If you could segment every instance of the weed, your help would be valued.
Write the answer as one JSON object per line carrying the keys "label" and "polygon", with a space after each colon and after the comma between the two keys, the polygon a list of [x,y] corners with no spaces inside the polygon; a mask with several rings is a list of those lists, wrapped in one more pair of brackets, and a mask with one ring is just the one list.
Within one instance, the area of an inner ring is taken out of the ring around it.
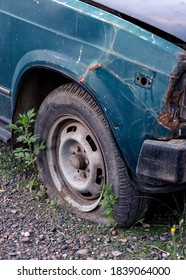
{"label": "weed", "polygon": [[112,191],[112,187],[111,183],[110,185],[105,184],[102,191],[101,196],[102,194],[103,198],[100,202],[99,205],[100,205],[106,208],[105,209],[104,212],[103,212],[105,216],[109,218],[109,225],[110,227],[114,227],[116,226],[116,222],[113,217],[113,209],[117,201],[117,199],[113,193]]}
{"label": "weed", "polygon": [[45,200],[45,202],[53,208],[56,209],[58,207],[59,203],[57,199],[58,198],[53,197],[55,198],[51,198],[47,197]]}
{"label": "weed", "polygon": [[181,210],[175,198],[176,197],[173,197],[177,207],[180,214],[180,218],[178,224],[174,224],[170,231],[171,231],[171,239],[172,237],[170,250],[171,252],[171,257],[174,259],[186,259],[186,208],[185,195],[184,197],[184,201],[183,208],[182,212]]}
{"label": "weed", "polygon": [[38,139],[39,139],[39,135],[35,134],[33,134],[32,129],[33,123],[35,122],[35,118],[36,114],[35,109],[30,109],[27,113],[19,114],[18,120],[17,120],[15,124],[10,124],[8,127],[13,130],[14,130],[15,133],[18,133],[18,138],[17,136],[16,140],[18,143],[22,144],[22,147],[17,147],[13,152],[16,158],[22,160],[25,164],[27,166],[31,166],[36,174],[37,172],[37,168],[36,164],[37,158],[38,155],[41,150],[45,149],[45,146],[43,142],[40,144],[37,143]]}
{"label": "weed", "polygon": [[31,193],[34,189],[38,189],[38,190],[41,194],[40,181],[38,177],[37,168],[37,167],[36,163],[38,154],[41,150],[45,149],[45,147],[44,143],[38,144],[39,135],[35,134],[33,134],[33,124],[35,123],[35,119],[36,113],[34,108],[30,110],[27,113],[19,114],[18,119],[15,124],[11,124],[7,126],[14,131],[18,135],[16,139],[16,141],[22,145],[21,147],[17,147],[13,152],[13,153],[15,157],[16,158],[24,163],[26,167],[31,167],[34,173],[34,174],[33,178],[29,181],[29,189]]}
{"label": "weed", "polygon": [[54,199],[50,199],[50,205],[51,207],[56,209],[58,206],[58,202],[56,198],[52,198]]}
{"label": "weed", "polygon": [[30,180],[29,181],[29,185],[28,183],[30,193],[36,194],[38,199],[40,199],[38,200],[42,199],[46,197],[46,190],[45,186],[41,184],[39,178],[35,176],[34,177],[34,178]]}

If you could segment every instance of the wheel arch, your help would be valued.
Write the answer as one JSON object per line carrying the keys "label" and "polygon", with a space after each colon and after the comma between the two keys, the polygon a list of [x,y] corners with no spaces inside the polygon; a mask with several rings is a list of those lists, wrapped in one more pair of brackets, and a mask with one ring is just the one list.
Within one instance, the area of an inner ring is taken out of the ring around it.
{"label": "wheel arch", "polygon": [[[22,99],[24,94],[26,98],[26,104],[30,102],[33,105],[32,98],[33,90],[37,91],[40,84],[45,88],[45,92],[44,96],[39,98],[42,101],[47,94],[59,86],[69,82],[74,82],[80,84],[95,99],[96,98],[92,91],[90,87],[82,82],[82,78],[87,69],[88,66],[84,64],[79,60],[74,59],[68,55],[63,54],[49,50],[33,50],[27,53],[21,57],[16,66],[12,79],[11,87],[12,99],[12,104],[13,120],[17,119],[16,118],[17,112],[21,112],[18,102]],[[49,91],[47,93],[47,86]],[[50,84],[50,88],[48,85]]]}
{"label": "wheel arch", "polygon": [[[93,91],[89,85],[81,82],[77,77],[69,75],[67,72],[63,71],[50,67],[41,65],[37,65],[29,69],[23,73],[16,88],[15,92],[13,108],[13,115],[12,122],[15,123],[17,119],[19,114],[26,112],[31,109],[35,108],[37,112],[41,104],[50,92],[62,85],[68,83],[74,83],[79,84],[79,86],[86,90],[88,94],[92,97],[99,106],[104,115],[110,125],[108,117],[106,113],[107,109],[101,102],[99,99],[99,94],[94,94]],[[15,142],[14,135],[13,137],[13,142]],[[111,130],[112,130],[112,126],[110,124]]]}
{"label": "wheel arch", "polygon": [[[58,53],[39,50],[30,52],[23,56],[17,65],[12,82],[12,106],[13,116],[12,120],[14,124],[17,119],[19,114],[26,112],[33,107],[37,111],[45,98],[51,91],[64,84],[73,82],[79,84],[95,101],[99,106],[109,124],[118,147],[120,146],[117,140],[116,129],[117,131],[117,124],[122,122],[121,115],[117,108],[117,103],[113,94],[113,88],[105,82],[105,70],[109,76],[107,80],[112,80],[116,83],[116,78],[112,72],[106,71],[106,65],[102,64],[100,59],[92,61],[88,61],[87,65],[83,64],[78,60],[75,61]],[[13,136],[13,143],[15,140]]]}

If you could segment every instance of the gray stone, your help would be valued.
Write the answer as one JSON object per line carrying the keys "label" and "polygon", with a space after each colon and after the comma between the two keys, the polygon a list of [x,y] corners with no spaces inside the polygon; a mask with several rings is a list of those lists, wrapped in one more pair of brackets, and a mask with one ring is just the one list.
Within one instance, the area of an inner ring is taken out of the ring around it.
{"label": "gray stone", "polygon": [[88,254],[88,249],[81,249],[76,252],[76,253],[80,255],[84,255]]}

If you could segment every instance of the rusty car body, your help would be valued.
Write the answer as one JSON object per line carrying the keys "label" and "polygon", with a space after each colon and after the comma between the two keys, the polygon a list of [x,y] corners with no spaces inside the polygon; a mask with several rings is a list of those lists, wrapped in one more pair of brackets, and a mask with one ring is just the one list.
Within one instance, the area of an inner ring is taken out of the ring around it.
{"label": "rusty car body", "polygon": [[129,227],[142,215],[148,204],[145,193],[169,192],[186,189],[186,41],[186,0],[156,1],[135,0],[130,2],[115,0],[18,0],[13,6],[11,0],[0,0],[0,138],[7,143],[13,137],[6,125],[16,121],[19,114],[25,112],[34,107],[38,110],[35,131],[46,144],[46,150],[41,152],[38,158],[38,164],[42,179],[50,191],[66,202],[76,211],[83,212],[87,218],[94,212],[98,217],[102,217],[102,208],[100,204],[103,194],[103,185],[112,184],[114,193],[117,198],[117,202],[114,208],[114,216],[120,226]]}

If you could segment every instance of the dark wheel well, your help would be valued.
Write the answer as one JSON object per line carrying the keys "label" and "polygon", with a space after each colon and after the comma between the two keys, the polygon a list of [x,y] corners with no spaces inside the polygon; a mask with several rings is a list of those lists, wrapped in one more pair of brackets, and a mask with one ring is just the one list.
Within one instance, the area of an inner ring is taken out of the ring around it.
{"label": "dark wheel well", "polygon": [[34,108],[38,110],[41,104],[47,95],[56,88],[66,83],[68,83],[72,81],[62,74],[51,69],[35,68],[26,73],[22,78],[19,85],[16,96],[16,102],[13,117],[13,121],[14,123],[17,119],[19,113],[23,113],[28,111],[29,109]]}

